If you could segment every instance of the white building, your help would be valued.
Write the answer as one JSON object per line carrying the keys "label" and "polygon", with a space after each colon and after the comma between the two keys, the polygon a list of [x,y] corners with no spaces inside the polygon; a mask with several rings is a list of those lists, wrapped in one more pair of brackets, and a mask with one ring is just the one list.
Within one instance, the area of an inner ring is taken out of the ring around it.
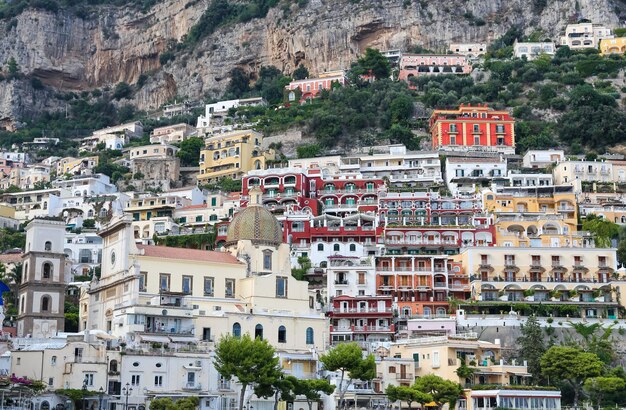
{"label": "white building", "polygon": [[102,174],[92,174],[94,175],[76,176],[69,179],[58,179],[52,182],[52,186],[55,188],[63,189],[69,192],[71,197],[84,197],[113,194],[117,192],[117,187],[110,182],[110,178],[106,175]]}
{"label": "white building", "polygon": [[560,40],[561,46],[568,46],[572,49],[598,48],[601,40],[614,37],[611,29],[599,24],[587,23],[578,23],[576,24],[568,24],[565,30],[565,35],[562,36]]}
{"label": "white building", "polygon": [[0,203],[11,206],[15,209],[15,218],[22,223],[36,217],[46,217],[57,216],[61,210],[62,199],[63,189],[50,189],[29,191],[10,193],[6,193],[0,196]]}
{"label": "white building", "polygon": [[514,48],[514,57],[519,58],[525,57],[528,61],[533,60],[539,56],[543,54],[551,56],[555,55],[555,47],[554,43],[550,42],[518,42],[516,41],[513,46]]}
{"label": "white building", "polygon": [[211,120],[217,117],[224,117],[231,108],[236,108],[244,106],[250,106],[265,105],[266,103],[262,97],[253,97],[255,98],[240,99],[220,101],[212,104],[207,104],[205,107],[205,116],[199,116],[198,119],[196,129],[203,129],[212,126]]}
{"label": "white building", "polygon": [[65,237],[64,252],[67,261],[71,262],[71,271],[72,277],[89,275],[101,263],[103,242],[102,239],[95,230],[89,230],[83,229],[80,233],[66,232]]}
{"label": "white building", "polygon": [[374,258],[353,256],[343,256],[340,254],[335,256],[328,256],[328,263],[326,271],[327,283],[327,294],[330,296],[340,296],[344,295],[351,296],[376,296],[376,283],[375,276]]}
{"label": "white building", "polygon": [[474,194],[484,187],[492,187],[504,185],[507,178],[507,162],[501,157],[488,157],[480,158],[458,157],[446,157],[446,183],[452,195],[463,195]]}
{"label": "white building", "polygon": [[30,160],[28,153],[18,152],[0,152],[0,158],[3,159],[10,161],[17,162],[27,163],[31,161]]}
{"label": "white building", "polygon": [[522,164],[523,168],[544,168],[555,163],[563,161],[565,158],[564,150],[549,149],[547,150],[528,150],[523,157]]}
{"label": "white building", "polygon": [[359,155],[343,157],[339,166],[341,173],[360,173],[365,178],[387,178],[390,185],[426,186],[443,182],[440,159],[438,152],[428,152],[420,151],[414,152],[408,151],[404,145],[399,144],[382,147],[385,151],[380,153],[376,152],[377,147],[372,147],[373,155]]}
{"label": "white building", "polygon": [[508,178],[510,182],[510,186],[516,187],[537,186],[550,186],[554,185],[553,180],[552,174],[536,173],[523,173],[515,172],[509,169]]}

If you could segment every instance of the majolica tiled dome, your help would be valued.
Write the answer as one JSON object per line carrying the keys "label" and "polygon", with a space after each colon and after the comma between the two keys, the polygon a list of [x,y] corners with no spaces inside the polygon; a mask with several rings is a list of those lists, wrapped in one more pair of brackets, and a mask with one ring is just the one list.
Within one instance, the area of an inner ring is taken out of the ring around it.
{"label": "majolica tiled dome", "polygon": [[232,220],[229,226],[227,234],[227,242],[236,242],[242,240],[250,240],[254,243],[268,243],[278,245],[282,243],[282,230],[279,222],[269,211],[262,206],[254,204],[239,212]]}

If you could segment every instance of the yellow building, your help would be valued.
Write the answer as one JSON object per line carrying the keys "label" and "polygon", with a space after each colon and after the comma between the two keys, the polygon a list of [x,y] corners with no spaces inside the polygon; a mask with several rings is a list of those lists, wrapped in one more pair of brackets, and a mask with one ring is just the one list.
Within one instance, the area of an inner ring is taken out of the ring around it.
{"label": "yellow building", "polygon": [[488,191],[483,192],[483,202],[485,210],[494,215],[497,246],[531,247],[588,246],[592,243],[590,236],[585,233],[577,231],[577,215],[576,198],[572,186],[538,186],[536,187],[512,187],[500,188],[498,192]]}
{"label": "yellow building", "polygon": [[92,156],[88,157],[84,157],[80,158],[68,157],[63,158],[58,161],[56,167],[57,175],[60,176],[66,174],[79,174],[84,169],[92,169],[97,166],[99,160],[98,156]]}
{"label": "yellow building", "polygon": [[267,160],[274,159],[273,151],[263,151],[261,147],[263,135],[253,130],[241,130],[210,137],[205,140],[205,149],[200,152],[200,173],[197,179],[199,183],[213,183],[224,177],[239,179],[250,170],[264,169]]}
{"label": "yellow building", "polygon": [[617,38],[605,38],[600,41],[600,51],[602,55],[620,54],[624,54],[626,51],[626,37],[619,37]]}
{"label": "yellow building", "polygon": [[472,298],[480,312],[492,305],[497,311],[510,310],[502,302],[523,302],[528,304],[561,305],[573,306],[572,316],[616,318],[618,303],[613,293],[611,283],[618,276],[616,249],[608,248],[540,247],[536,248],[518,247],[476,247],[463,249],[460,255],[464,272],[470,277],[470,287]]}
{"label": "yellow building", "polygon": [[10,218],[14,219],[15,217],[15,210],[13,207],[6,205],[0,204],[0,217]]}

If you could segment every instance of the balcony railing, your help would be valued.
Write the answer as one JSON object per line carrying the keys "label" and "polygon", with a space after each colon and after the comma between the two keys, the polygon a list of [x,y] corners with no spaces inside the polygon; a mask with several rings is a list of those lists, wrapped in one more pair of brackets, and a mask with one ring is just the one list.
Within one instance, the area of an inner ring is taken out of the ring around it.
{"label": "balcony railing", "polygon": [[413,380],[414,378],[412,373],[396,373],[396,380]]}

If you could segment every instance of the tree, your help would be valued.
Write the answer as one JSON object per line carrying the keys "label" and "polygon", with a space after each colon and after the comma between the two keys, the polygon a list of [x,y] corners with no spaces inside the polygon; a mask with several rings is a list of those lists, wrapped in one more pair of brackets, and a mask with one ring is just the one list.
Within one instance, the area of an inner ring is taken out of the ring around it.
{"label": "tree", "polygon": [[574,406],[578,406],[578,401],[582,391],[583,384],[587,378],[599,376],[603,369],[603,363],[595,354],[584,352],[578,348],[559,346],[554,346],[546,351],[541,360],[541,366],[543,375],[555,382],[560,382],[565,383],[571,387],[574,393]]}
{"label": "tree", "polygon": [[19,67],[14,57],[10,57],[8,61],[7,62],[7,68],[9,73],[9,77],[12,78],[16,77],[19,73]]}
{"label": "tree", "polygon": [[151,401],[149,408],[151,410],[197,410],[199,403],[199,399],[196,397],[189,397],[181,398],[175,401],[168,397],[164,398],[157,398]]}
{"label": "tree", "polygon": [[433,399],[432,395],[417,390],[413,387],[407,386],[400,386],[388,385],[385,392],[390,402],[403,401],[407,402],[409,410],[411,410],[411,406],[413,402],[423,404],[431,402]]}
{"label": "tree", "polygon": [[601,408],[603,399],[607,393],[613,393],[623,389],[626,387],[626,383],[622,378],[616,377],[594,377],[592,378],[588,378],[584,383],[584,388],[588,393],[593,402],[595,402],[598,410]]}
{"label": "tree", "polygon": [[335,385],[331,384],[327,379],[304,379],[302,380],[297,380],[294,391],[296,395],[304,395],[310,410],[312,410],[313,402],[319,402],[321,398],[321,393],[328,395],[332,394],[335,389]]}
{"label": "tree", "polygon": [[521,334],[517,341],[518,348],[522,359],[527,361],[527,367],[533,378],[533,382],[538,383],[541,381],[541,359],[547,349],[544,342],[544,337],[542,329],[535,315],[531,315],[527,320],[526,323],[521,325]]}
{"label": "tree", "polygon": [[568,323],[582,339],[582,344],[578,341],[573,342],[577,345],[581,345],[583,351],[596,354],[601,361],[608,365],[615,361],[616,355],[613,342],[611,338],[614,326],[613,324],[605,328],[599,323],[588,324],[582,323],[575,323],[569,320]]}
{"label": "tree", "polygon": [[119,82],[116,86],[112,96],[113,96],[114,99],[118,100],[131,97],[132,91],[132,87],[128,84],[124,82]]}
{"label": "tree", "polygon": [[317,144],[306,144],[300,146],[296,148],[297,156],[297,158],[312,158],[320,155],[321,153],[321,147]]}
{"label": "tree", "polygon": [[343,405],[346,392],[354,380],[370,381],[376,376],[376,366],[374,357],[370,354],[364,359],[362,351],[358,344],[354,343],[343,343],[338,345],[320,357],[320,361],[323,365],[325,370],[335,372],[340,371],[340,377],[338,388],[339,392],[339,408]]}
{"label": "tree", "polygon": [[181,166],[199,166],[200,154],[203,147],[204,149],[204,139],[197,137],[191,137],[179,143],[179,150],[176,155],[180,158]]}
{"label": "tree", "polygon": [[390,110],[392,123],[396,123],[406,121],[410,119],[413,115],[415,110],[414,103],[413,99],[409,96],[405,94],[399,94],[391,103]]}
{"label": "tree", "polygon": [[257,385],[255,386],[254,391],[256,396],[265,398],[274,397],[274,410],[277,410],[279,401],[294,401],[294,391],[299,380],[293,376],[286,376],[282,373],[277,377],[271,377],[270,379],[257,381]]}
{"label": "tree", "polygon": [[601,217],[590,214],[584,219],[582,229],[594,233],[596,245],[600,247],[611,247],[611,240],[618,237],[619,233],[619,226],[616,224]]}
{"label": "tree", "polygon": [[230,71],[230,81],[225,92],[237,98],[242,96],[250,90],[249,84],[250,80],[249,76],[240,68],[236,67]]}
{"label": "tree", "polygon": [[279,361],[272,346],[265,340],[258,338],[252,339],[248,333],[240,337],[235,337],[231,335],[227,335],[221,338],[215,350],[215,368],[221,376],[229,380],[236,377],[241,385],[239,405],[239,410],[243,408],[246,391],[251,384],[260,381],[266,384],[270,384],[272,379],[276,379],[280,377]]}
{"label": "tree", "polygon": [[476,368],[470,367],[465,364],[465,362],[462,362],[460,366],[455,370],[455,372],[461,380],[465,381],[469,379],[471,382],[472,380],[474,375],[477,370]]}
{"label": "tree", "polygon": [[309,77],[309,73],[308,69],[301,64],[300,64],[298,68],[292,73],[292,76],[294,80],[298,80],[305,79]]}
{"label": "tree", "polygon": [[82,227],[87,229],[91,229],[95,228],[95,222],[97,222],[93,219],[84,219],[83,222]]}
{"label": "tree", "polygon": [[391,74],[391,67],[389,61],[379,50],[371,48],[367,48],[364,55],[358,59],[355,68],[355,74],[360,75],[372,75],[377,79],[389,78]]}
{"label": "tree", "polygon": [[462,386],[458,383],[448,380],[436,375],[430,374],[417,379],[413,386],[417,390],[423,393],[430,394],[435,402],[441,406],[446,403],[448,403],[450,408],[454,408],[457,401],[463,392]]}

